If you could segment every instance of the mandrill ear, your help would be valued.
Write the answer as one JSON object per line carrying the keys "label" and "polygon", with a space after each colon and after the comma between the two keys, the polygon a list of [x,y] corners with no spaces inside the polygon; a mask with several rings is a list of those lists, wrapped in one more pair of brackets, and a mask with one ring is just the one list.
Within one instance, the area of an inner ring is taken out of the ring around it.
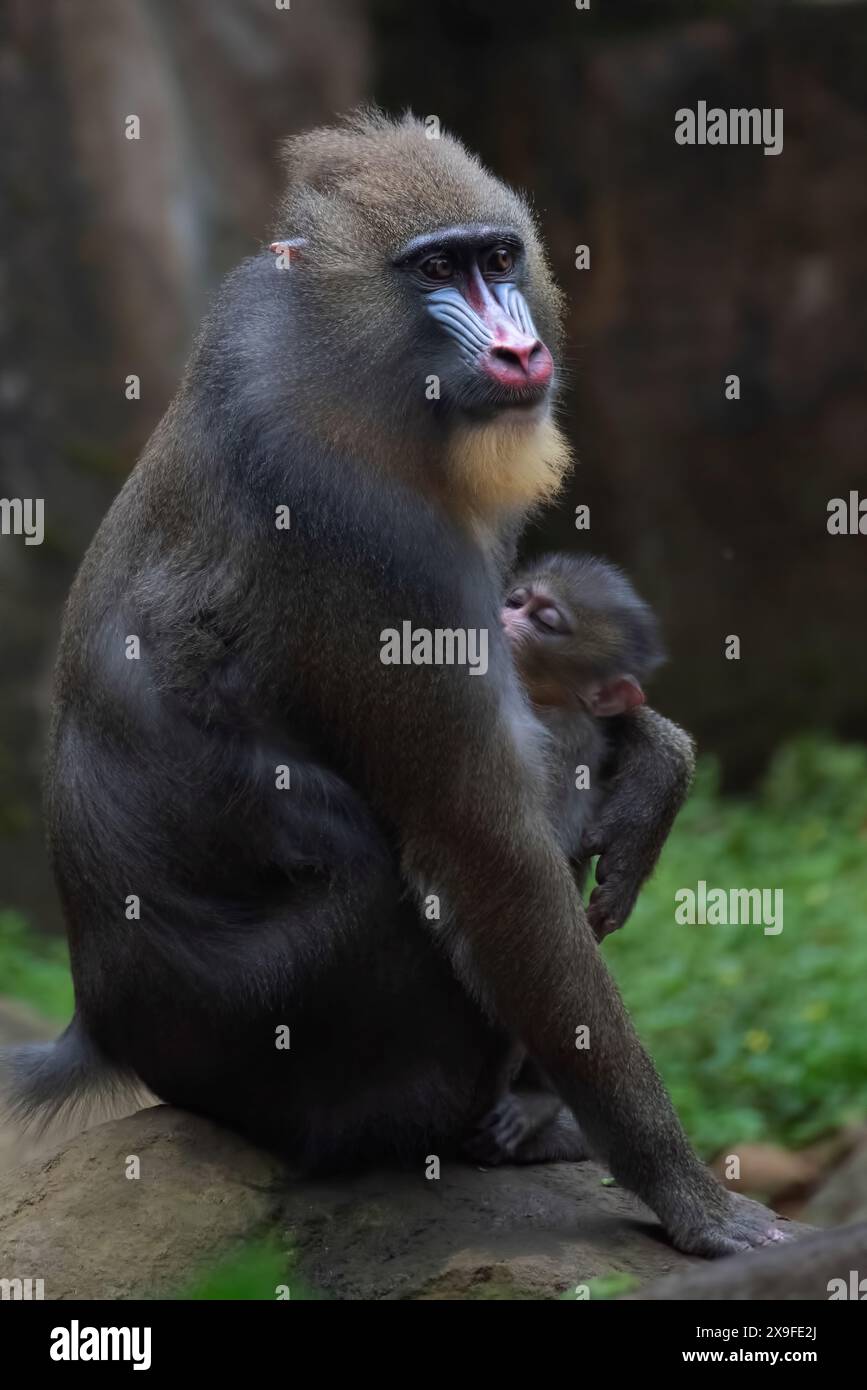
{"label": "mandrill ear", "polygon": [[306,238],[297,238],[274,241],[270,244],[269,249],[276,257],[276,269],[289,269],[303,254],[303,250],[307,244]]}
{"label": "mandrill ear", "polygon": [[608,717],[625,713],[632,709],[645,703],[645,694],[639,682],[632,675],[623,675],[610,682],[598,686],[591,695],[590,708],[593,715],[599,717]]}

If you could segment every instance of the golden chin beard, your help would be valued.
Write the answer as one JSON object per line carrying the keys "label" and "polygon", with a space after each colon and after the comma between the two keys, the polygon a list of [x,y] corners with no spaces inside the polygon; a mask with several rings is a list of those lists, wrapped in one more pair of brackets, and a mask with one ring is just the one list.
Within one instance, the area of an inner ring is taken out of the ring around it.
{"label": "golden chin beard", "polygon": [[565,437],[549,417],[534,421],[503,419],[460,430],[451,441],[447,463],[449,501],[458,513],[469,514],[479,523],[494,523],[501,515],[523,511],[551,500],[561,488],[571,464],[571,452]]}

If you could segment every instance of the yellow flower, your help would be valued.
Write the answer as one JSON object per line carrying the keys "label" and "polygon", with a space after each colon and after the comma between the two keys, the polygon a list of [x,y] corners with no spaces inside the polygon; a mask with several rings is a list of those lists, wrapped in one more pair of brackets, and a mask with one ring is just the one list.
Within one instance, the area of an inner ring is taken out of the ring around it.
{"label": "yellow flower", "polygon": [[801,1017],[803,1021],[812,1022],[819,1022],[828,1017],[829,1011],[829,1006],[827,1001],[821,1000],[812,1003],[808,1005],[802,1010]]}
{"label": "yellow flower", "polygon": [[771,1037],[766,1031],[758,1029],[752,1029],[747,1032],[745,1036],[745,1043],[748,1049],[755,1053],[765,1052],[771,1044]]}

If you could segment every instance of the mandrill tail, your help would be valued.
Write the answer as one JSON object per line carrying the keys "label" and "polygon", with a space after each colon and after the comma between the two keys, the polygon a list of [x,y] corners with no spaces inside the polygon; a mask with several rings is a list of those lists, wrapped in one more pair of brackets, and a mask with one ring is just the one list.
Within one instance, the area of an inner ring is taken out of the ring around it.
{"label": "mandrill tail", "polygon": [[135,1074],[114,1063],[104,1055],[75,1016],[62,1035],[55,1042],[27,1044],[0,1049],[0,1107],[24,1129],[40,1134],[57,1120],[86,1122],[97,1109],[103,1111],[101,1118],[106,1119],[125,1108],[126,1113],[136,1105],[147,1104],[148,1092]]}

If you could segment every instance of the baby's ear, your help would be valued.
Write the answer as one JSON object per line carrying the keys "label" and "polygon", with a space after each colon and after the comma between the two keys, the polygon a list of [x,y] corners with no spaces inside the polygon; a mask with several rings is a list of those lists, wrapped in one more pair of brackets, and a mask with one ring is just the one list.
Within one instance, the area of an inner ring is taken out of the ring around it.
{"label": "baby's ear", "polygon": [[597,687],[591,696],[590,707],[592,715],[599,717],[609,717],[625,713],[632,709],[645,703],[645,694],[639,682],[632,675],[623,675]]}

